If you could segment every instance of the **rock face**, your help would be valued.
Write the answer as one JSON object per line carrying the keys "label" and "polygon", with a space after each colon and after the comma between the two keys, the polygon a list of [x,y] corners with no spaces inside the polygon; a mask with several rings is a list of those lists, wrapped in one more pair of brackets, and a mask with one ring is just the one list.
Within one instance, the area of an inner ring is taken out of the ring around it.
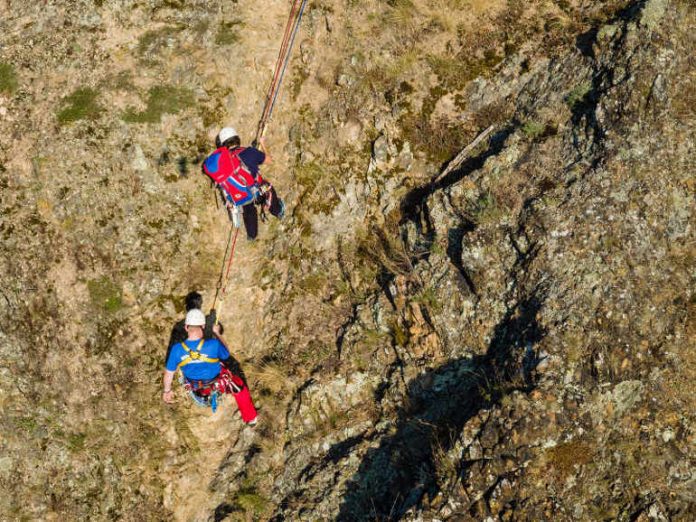
{"label": "rock face", "polygon": [[[497,122],[496,132],[487,143],[436,180],[412,190],[402,198],[401,236],[412,264],[400,272],[386,263],[385,290],[391,304],[372,316],[393,315],[391,369],[379,382],[365,381],[379,408],[368,430],[353,421],[322,453],[321,446],[302,450],[290,440],[281,506],[275,519],[490,519],[688,519],[693,505],[693,398],[679,388],[693,376],[692,348],[694,223],[693,174],[694,119],[681,112],[683,93],[693,89],[692,37],[687,34],[695,14],[660,1],[632,4],[608,24],[578,38],[578,47],[532,65],[522,76],[495,76],[466,105],[509,104],[511,116]],[[383,136],[374,141],[373,159],[384,163],[388,149]],[[302,394],[298,400],[305,409],[327,400]],[[348,328],[380,328],[380,322],[355,320]],[[374,361],[367,374],[378,375],[384,363]],[[679,442],[671,438],[675,429],[684,436]],[[658,425],[673,423],[666,435]],[[337,400],[349,412],[351,404]]]}
{"label": "rock face", "polygon": [[[297,520],[692,520],[695,502],[694,427],[695,264],[696,10],[687,0],[580,2],[443,2],[319,2],[309,8],[268,140],[276,156],[266,172],[289,204],[287,218],[264,225],[258,242],[237,247],[232,293],[220,315],[261,412],[256,429],[242,429],[230,400],[217,416],[195,411],[182,395],[175,409],[159,404],[161,370],[169,328],[181,315],[183,294],[198,288],[210,306],[227,237],[226,219],[197,171],[219,125],[231,124],[251,136],[288,6],[270,1],[262,21],[255,4],[241,0],[230,14],[213,2],[81,2],[77,18],[60,1],[41,6],[8,2],[0,24],[0,224],[4,255],[0,257],[0,449],[0,519]],[[493,130],[464,156],[456,154],[490,125]],[[244,86],[229,71],[245,71]]]}

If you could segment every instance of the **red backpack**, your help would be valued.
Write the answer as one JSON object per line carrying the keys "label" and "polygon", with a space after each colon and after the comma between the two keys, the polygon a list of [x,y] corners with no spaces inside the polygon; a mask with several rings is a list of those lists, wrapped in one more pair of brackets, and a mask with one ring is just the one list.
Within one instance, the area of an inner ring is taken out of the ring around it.
{"label": "red backpack", "polygon": [[253,202],[257,189],[257,181],[238,156],[245,148],[237,147],[231,151],[226,147],[221,147],[211,154],[203,163],[203,171],[219,186],[223,189],[228,200],[236,206],[242,206]]}

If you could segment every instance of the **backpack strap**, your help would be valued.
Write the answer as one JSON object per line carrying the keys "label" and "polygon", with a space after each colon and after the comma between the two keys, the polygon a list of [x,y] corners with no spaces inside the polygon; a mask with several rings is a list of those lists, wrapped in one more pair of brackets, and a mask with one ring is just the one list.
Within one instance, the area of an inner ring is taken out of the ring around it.
{"label": "backpack strap", "polygon": [[204,343],[204,339],[202,338],[194,350],[191,350],[183,341],[181,344],[182,348],[187,352],[187,356],[177,365],[177,370],[188,364],[195,362],[205,362],[212,363],[219,362],[219,359],[215,358],[210,358],[200,352],[202,348]]}
{"label": "backpack strap", "polygon": [[239,163],[235,170],[235,174],[242,170],[254,180],[254,184],[258,184],[257,177],[253,174],[249,168],[244,162],[240,156],[241,152],[247,149],[244,147],[238,147],[229,151],[230,155],[236,157]]}

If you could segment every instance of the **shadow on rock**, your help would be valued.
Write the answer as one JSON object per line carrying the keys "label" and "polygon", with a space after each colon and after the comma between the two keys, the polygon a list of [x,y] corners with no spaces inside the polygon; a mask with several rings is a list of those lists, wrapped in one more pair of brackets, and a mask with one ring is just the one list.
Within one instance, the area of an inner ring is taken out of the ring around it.
{"label": "shadow on rock", "polygon": [[435,192],[446,189],[454,185],[473,172],[481,168],[487,159],[498,154],[503,149],[508,137],[513,133],[516,127],[511,124],[490,137],[488,148],[476,156],[466,159],[449,173],[426,184],[415,188],[408,192],[402,201],[401,210],[403,221],[414,221],[417,225],[420,221],[419,217],[425,213],[427,218],[427,199]]}
{"label": "shadow on rock", "polygon": [[[494,336],[485,355],[451,361],[410,381],[407,398],[399,414],[395,433],[383,439],[379,446],[367,452],[358,470],[346,487],[346,491],[337,520],[344,521],[367,520],[398,520],[411,508],[418,505],[424,497],[435,498],[442,485],[438,480],[438,458],[452,449],[466,423],[482,409],[497,403],[502,397],[516,390],[530,391],[533,387],[533,372],[529,371],[530,361],[539,361],[534,355],[533,346],[545,335],[535,320],[544,298],[541,291],[521,302],[507,313],[495,330]],[[458,472],[460,477],[465,473],[471,462],[461,461]]]}

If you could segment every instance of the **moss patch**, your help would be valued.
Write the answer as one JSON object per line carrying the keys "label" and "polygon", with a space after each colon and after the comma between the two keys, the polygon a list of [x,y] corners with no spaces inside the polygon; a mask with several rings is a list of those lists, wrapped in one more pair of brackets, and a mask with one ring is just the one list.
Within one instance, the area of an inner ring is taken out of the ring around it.
{"label": "moss patch", "polygon": [[238,492],[236,496],[236,502],[245,512],[256,515],[262,514],[270,502],[264,497],[256,492],[255,488],[247,487]]}
{"label": "moss patch", "polygon": [[96,120],[104,109],[97,103],[98,92],[92,88],[84,87],[76,90],[71,94],[63,99],[62,103],[62,107],[57,114],[57,119],[60,124],[65,124],[84,119],[91,120]]}
{"label": "moss patch", "polygon": [[170,40],[174,39],[175,37],[185,27],[177,25],[170,25],[158,29],[146,31],[139,39],[138,42],[137,53],[142,57],[146,55],[155,55],[159,53],[163,47],[169,45]]}
{"label": "moss patch", "polygon": [[169,85],[163,85],[150,88],[145,110],[138,112],[132,107],[128,108],[122,115],[123,120],[130,123],[158,123],[162,115],[166,113],[175,114],[186,108],[191,107],[195,104],[194,96],[192,90],[184,88],[180,88]]}
{"label": "moss patch", "polygon": [[16,90],[18,86],[18,80],[16,74],[12,65],[4,62],[0,62],[0,92],[7,94],[13,94]]}
{"label": "moss patch", "polygon": [[106,312],[113,313],[119,310],[122,306],[122,293],[120,288],[111,280],[105,277],[95,280],[90,280],[87,284],[91,300],[94,305]]}
{"label": "moss patch", "polygon": [[300,198],[304,209],[311,213],[329,215],[340,201],[336,189],[341,186],[341,180],[334,169],[313,162],[296,166],[294,172],[295,178],[303,190]]}

